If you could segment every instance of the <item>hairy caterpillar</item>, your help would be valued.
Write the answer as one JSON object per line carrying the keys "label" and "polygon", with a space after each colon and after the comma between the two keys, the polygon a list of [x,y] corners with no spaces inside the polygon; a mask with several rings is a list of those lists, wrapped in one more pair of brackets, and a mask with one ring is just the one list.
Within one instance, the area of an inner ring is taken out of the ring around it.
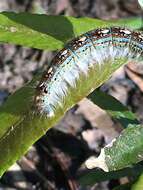
{"label": "hairy caterpillar", "polygon": [[[50,117],[55,115],[55,111],[57,106],[62,107],[64,103],[64,99],[68,96],[68,91],[79,87],[82,85],[84,89],[83,92],[81,89],[80,93],[87,95],[92,91],[92,88],[95,88],[100,85],[103,80],[109,78],[110,73],[112,74],[113,70],[116,70],[123,62],[127,62],[135,58],[136,60],[142,57],[143,49],[143,34],[140,32],[132,31],[128,29],[124,28],[116,27],[111,27],[107,28],[102,28],[90,31],[74,39],[65,46],[54,58],[51,63],[51,65],[48,69],[44,74],[39,84],[36,89],[35,103],[36,107],[40,113],[45,114]],[[78,93],[80,92],[75,90],[74,93]],[[108,77],[106,77],[106,73],[108,73]],[[71,96],[74,97],[74,94]]]}

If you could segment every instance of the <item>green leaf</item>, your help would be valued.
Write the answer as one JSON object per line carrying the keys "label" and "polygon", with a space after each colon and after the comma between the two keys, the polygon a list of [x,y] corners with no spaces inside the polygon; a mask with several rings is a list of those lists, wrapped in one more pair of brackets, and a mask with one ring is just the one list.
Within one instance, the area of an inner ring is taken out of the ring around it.
{"label": "green leaf", "polygon": [[93,103],[97,105],[104,110],[114,119],[120,122],[121,124],[124,128],[128,127],[129,124],[139,124],[139,123],[135,115],[130,111],[129,111],[127,107],[123,105],[117,100],[113,97],[101,91],[97,90],[95,90],[95,91],[88,96],[88,97]]}
{"label": "green leaf", "polygon": [[141,175],[140,176],[136,182],[132,185],[131,190],[143,190],[143,174]]}
{"label": "green leaf", "polygon": [[95,184],[96,183],[103,181],[105,181],[113,179],[118,179],[122,177],[128,176],[132,177],[136,177],[140,175],[141,174],[143,170],[143,166],[139,164],[133,167],[124,169],[117,171],[108,172],[108,173],[101,170],[93,169],[95,170],[88,170],[85,174],[85,172],[79,176],[79,180],[78,180],[81,185],[85,186],[90,185],[90,186]]}
{"label": "green leaf", "polygon": [[[124,128],[128,127],[127,129],[123,131],[121,135],[114,141],[109,146],[105,147],[102,151],[104,150],[104,155],[101,156],[103,157],[96,158],[94,159],[94,163],[96,167],[101,167],[106,170],[108,168],[109,171],[122,169],[123,168],[131,165],[142,160],[143,151],[143,127],[136,124],[139,124],[134,114],[131,112],[124,106],[114,98],[102,92],[98,91],[95,91],[89,95],[89,99],[103,109],[110,115],[121,123]],[[105,163],[103,167],[103,162]]]}
{"label": "green leaf", "polygon": [[129,125],[126,129],[122,131],[122,132],[118,138],[113,140],[109,145],[104,147],[101,151],[101,153],[99,157],[97,158],[93,157],[89,159],[86,163],[89,168],[99,167],[106,171],[115,171],[123,168],[132,166],[134,164],[143,160],[143,127],[140,125]]}
{"label": "green leaf", "polygon": [[113,144],[111,147],[107,147],[105,148],[106,162],[108,166],[109,170],[116,170],[129,166],[142,160],[143,160],[143,127],[139,125],[135,126],[136,125],[129,125],[127,129],[122,132],[121,134]]}
{"label": "green leaf", "polygon": [[24,13],[1,12],[0,15],[0,41],[5,43],[9,43],[31,47],[46,50],[54,50],[61,49],[67,41],[87,31],[100,27],[114,25],[121,25],[135,29],[139,29],[141,26],[141,18],[137,18],[123,19],[112,21],[102,21],[97,19],[87,18],[77,18],[62,16],[52,16]]}
{"label": "green leaf", "polygon": [[[121,123],[121,125],[125,128],[126,128],[131,124],[135,124],[133,125],[139,124],[139,123],[135,115],[130,111],[129,111],[127,107],[123,105],[117,100],[113,97],[101,91],[97,90],[93,91],[88,97],[88,99],[92,101],[93,103],[97,105],[104,110],[114,119]],[[97,183],[97,182],[107,180],[120,178],[120,177],[132,175],[132,176],[139,175],[142,171],[142,166],[136,166],[132,168],[128,168],[120,171],[113,172],[109,172],[107,173],[102,171],[94,170],[88,171],[88,173],[85,173],[80,176],[80,183],[83,185],[91,185]],[[121,153],[123,152],[119,149],[117,153],[120,154],[121,151]]]}
{"label": "green leaf", "polygon": [[128,184],[124,184],[117,187],[112,190],[131,190],[131,185],[133,184],[129,183],[126,183]]}
{"label": "green leaf", "polygon": [[107,170],[109,171],[123,169],[121,168],[127,167],[142,160],[143,159],[142,155],[143,153],[143,127],[139,125],[139,123],[135,115],[119,102],[114,98],[100,91],[95,91],[89,95],[88,98],[94,103],[106,111],[113,118],[117,120],[121,123],[124,128],[128,127],[127,129],[122,132],[122,134],[115,140],[114,138],[113,142],[103,149],[99,158],[89,159],[87,163],[90,168],[93,165],[92,167],[100,167],[106,171]]}
{"label": "green leaf", "polygon": [[[68,94],[65,99],[63,103],[63,108],[57,107],[56,109],[55,116],[51,118],[45,118],[44,116],[40,116],[33,113],[33,98],[35,93],[35,89],[31,87],[36,85],[41,75],[34,77],[33,81],[25,86],[9,97],[7,101],[0,109],[0,175],[2,175],[8,168],[10,166],[26,152],[30,146],[44,134],[49,129],[53,126],[59,121],[66,111],[84,97],[88,95],[92,88],[96,88],[109,78],[114,71],[126,62],[126,58],[124,59],[118,59],[113,63],[106,61],[102,66],[102,68],[97,65],[93,71],[91,68],[89,76],[85,80],[85,76],[81,75],[77,83],[77,88],[70,88]],[[38,15],[34,15],[27,13],[16,14],[14,13],[7,13],[5,12],[0,14],[0,41],[5,42],[43,49],[55,50],[61,48],[67,40],[86,31],[97,27],[101,27],[106,25],[119,24],[114,21],[113,23],[97,20],[86,18],[82,18],[76,19],[71,17],[55,16]],[[134,28],[136,27],[139,28],[140,19],[133,19],[125,20],[120,20],[119,23],[121,25],[126,23]]]}

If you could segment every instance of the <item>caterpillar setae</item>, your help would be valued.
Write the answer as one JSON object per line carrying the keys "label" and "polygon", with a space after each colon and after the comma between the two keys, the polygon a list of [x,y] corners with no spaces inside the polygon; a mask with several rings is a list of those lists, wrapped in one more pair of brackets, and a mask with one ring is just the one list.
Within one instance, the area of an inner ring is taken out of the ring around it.
{"label": "caterpillar setae", "polygon": [[47,71],[43,74],[42,78],[38,85],[36,89],[35,102],[36,108],[40,113],[45,114],[50,117],[54,115],[57,107],[62,107],[65,103],[65,97],[69,98],[74,99],[79,92],[78,99],[80,100],[83,95],[88,95],[92,90],[100,85],[103,81],[107,80],[112,73],[122,64],[127,62],[135,58],[136,60],[142,57],[143,49],[143,34],[140,32],[132,31],[129,29],[118,27],[109,27],[92,30],[74,39],[67,44],[53,59],[50,66]]}

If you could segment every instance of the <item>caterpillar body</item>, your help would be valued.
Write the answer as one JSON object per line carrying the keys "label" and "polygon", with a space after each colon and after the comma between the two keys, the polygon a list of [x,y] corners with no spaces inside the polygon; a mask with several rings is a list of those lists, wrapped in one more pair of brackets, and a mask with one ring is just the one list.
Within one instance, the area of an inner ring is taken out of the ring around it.
{"label": "caterpillar body", "polygon": [[[47,71],[43,74],[42,78],[38,85],[36,89],[36,95],[34,100],[35,102],[36,108],[40,113],[45,114],[50,117],[55,115],[55,111],[57,106],[62,107],[64,103],[64,99],[69,95],[68,91],[71,89],[75,89],[79,87],[84,86],[84,90],[79,92],[78,90],[74,90],[74,93],[79,93],[87,95],[95,88],[100,85],[102,81],[106,79],[106,72],[108,73],[108,77],[119,65],[118,63],[122,64],[135,58],[136,60],[142,57],[143,49],[143,35],[141,32],[131,31],[130,29],[118,27],[110,27],[108,28],[102,28],[93,30],[86,33],[74,39],[65,46],[54,58],[51,62],[51,64]],[[115,68],[110,66],[115,64]],[[90,79],[93,78],[93,80]]]}

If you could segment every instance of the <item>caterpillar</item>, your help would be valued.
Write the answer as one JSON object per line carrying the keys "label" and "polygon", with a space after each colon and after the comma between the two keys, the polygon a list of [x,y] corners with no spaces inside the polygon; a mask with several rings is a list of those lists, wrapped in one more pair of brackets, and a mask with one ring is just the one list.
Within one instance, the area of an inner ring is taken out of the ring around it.
{"label": "caterpillar", "polygon": [[[112,72],[118,68],[122,64],[134,59],[136,60],[142,58],[143,48],[143,33],[136,31],[132,31],[129,29],[122,27],[106,27],[93,30],[79,36],[72,40],[55,56],[51,62],[50,66],[47,70],[43,75],[36,89],[36,94],[34,99],[34,103],[39,113],[45,114],[50,117],[55,115],[55,111],[57,107],[62,107],[64,103],[65,98],[69,96],[70,99],[75,98],[76,94],[84,95],[88,95],[93,89],[100,85],[104,79],[108,78]],[[80,91],[76,89],[80,88]],[[108,77],[105,76],[108,75]]]}

